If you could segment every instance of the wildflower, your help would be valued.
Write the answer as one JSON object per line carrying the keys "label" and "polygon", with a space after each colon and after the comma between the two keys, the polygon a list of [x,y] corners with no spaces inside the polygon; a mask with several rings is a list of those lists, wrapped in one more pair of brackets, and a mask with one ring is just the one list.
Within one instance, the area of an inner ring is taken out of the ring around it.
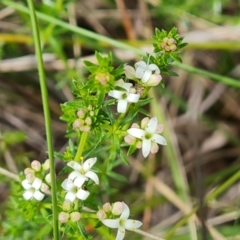
{"label": "wildflower", "polygon": [[133,84],[129,83],[125,83],[122,79],[118,81],[117,81],[116,85],[119,86],[125,90],[112,90],[107,94],[110,96],[117,99],[118,100],[117,111],[120,113],[125,113],[127,109],[127,104],[130,103],[134,103],[138,102],[139,98],[140,98],[140,94],[136,93],[136,89],[132,88]]}
{"label": "wildflower", "polygon": [[124,238],[126,229],[129,230],[133,231],[137,228],[139,228],[142,224],[140,221],[129,219],[128,218],[130,214],[130,211],[128,206],[123,202],[122,203],[124,207],[124,208],[119,218],[115,219],[106,219],[102,220],[102,223],[108,227],[111,228],[118,228],[117,237],[116,235],[116,240],[121,240]]}
{"label": "wildflower", "polygon": [[143,61],[140,61],[135,64],[136,73],[135,71],[135,76],[140,79],[141,79],[143,83],[147,83],[154,72],[156,75],[160,75],[160,70],[156,64],[148,64]]}
{"label": "wildflower", "polygon": [[138,138],[142,140],[142,153],[145,158],[149,155],[150,151],[155,154],[158,150],[158,145],[156,144],[167,145],[165,138],[158,134],[163,131],[163,125],[159,124],[158,125],[157,117],[153,117],[153,118],[149,120],[149,118],[144,118],[141,123],[141,129],[139,128],[131,128],[127,130],[128,134],[132,135],[134,137]]}
{"label": "wildflower", "polygon": [[96,156],[95,158],[90,158],[86,160],[83,164],[81,164],[75,161],[70,161],[67,165],[75,170],[69,175],[68,179],[72,180],[76,186],[81,187],[84,181],[84,176],[86,181],[88,179],[94,180],[93,181],[97,184],[99,184],[99,179],[96,173],[90,170],[97,160]]}
{"label": "wildflower", "polygon": [[80,187],[77,187],[71,180],[67,179],[65,179],[61,185],[64,190],[68,192],[67,193],[65,196],[65,200],[67,200],[71,202],[74,202],[77,198],[81,200],[86,200],[90,193],[88,191],[84,190]]}
{"label": "wildflower", "polygon": [[33,182],[30,182],[26,179],[22,181],[22,185],[25,190],[25,193],[24,191],[23,196],[25,200],[29,200],[34,198],[35,200],[40,201],[44,198],[44,194],[40,192],[40,189],[42,185],[42,180],[36,177]]}
{"label": "wildflower", "polygon": [[159,84],[162,79],[162,77],[160,74],[160,70],[157,65],[153,64],[147,64],[143,61],[140,61],[135,64],[135,69],[131,66],[127,65],[124,67],[125,73],[125,74],[129,79],[136,80],[136,78],[141,80],[146,86],[155,86]]}

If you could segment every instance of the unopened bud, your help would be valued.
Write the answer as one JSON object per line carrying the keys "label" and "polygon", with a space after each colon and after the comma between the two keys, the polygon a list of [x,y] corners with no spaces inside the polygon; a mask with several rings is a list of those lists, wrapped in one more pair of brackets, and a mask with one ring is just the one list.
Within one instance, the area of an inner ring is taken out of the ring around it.
{"label": "unopened bud", "polygon": [[176,43],[175,39],[171,38],[169,40],[168,38],[167,44],[170,45],[175,44]]}
{"label": "unopened bud", "polygon": [[49,172],[45,177],[45,180],[50,186],[51,182],[51,176]]}
{"label": "unopened bud", "polygon": [[47,184],[43,183],[42,182],[41,188],[40,188],[43,193],[47,193],[49,190],[49,186]]}
{"label": "unopened bud", "polygon": [[71,202],[67,200],[66,200],[63,202],[62,209],[67,212],[70,211],[71,207]]}
{"label": "unopened bud", "polygon": [[146,85],[149,86],[156,86],[161,82],[162,78],[163,77],[159,74],[152,74],[148,81],[147,81]]}
{"label": "unopened bud", "polygon": [[66,223],[68,221],[69,217],[69,213],[64,212],[60,212],[62,213],[59,213],[58,219],[60,223]]}
{"label": "unopened bud", "polygon": [[110,203],[108,202],[103,205],[103,210],[108,213],[109,212],[111,211],[112,207]]}
{"label": "unopened bud", "polygon": [[45,160],[45,161],[42,165],[43,170],[46,170],[44,171],[49,170],[50,166],[50,160],[49,159]]}
{"label": "unopened bud", "polygon": [[28,172],[26,175],[26,180],[27,178],[28,182],[33,183],[33,181],[34,181],[36,177],[34,173],[32,172]]}
{"label": "unopened bud", "polygon": [[85,120],[85,122],[87,125],[91,125],[92,123],[92,119],[89,117],[88,116]]}
{"label": "unopened bud", "polygon": [[130,145],[133,145],[135,143],[136,139],[136,138],[130,135],[128,135],[124,137],[124,141]]}
{"label": "unopened bud", "polygon": [[73,222],[79,221],[81,218],[81,214],[78,212],[72,212],[70,215],[70,220]]}
{"label": "unopened bud", "polygon": [[77,111],[77,116],[80,118],[84,118],[87,111],[85,110],[87,109],[82,109],[84,108],[80,109]]}
{"label": "unopened bud", "polygon": [[100,210],[97,212],[97,216],[100,221],[104,220],[106,218],[106,214],[104,210]]}
{"label": "unopened bud", "polygon": [[37,172],[41,170],[41,163],[39,161],[35,160],[34,159],[31,163],[31,166],[33,170],[37,171]]}
{"label": "unopened bud", "polygon": [[124,204],[121,202],[116,202],[113,204],[112,211],[111,210],[112,214],[117,215],[119,215],[123,212],[124,208]]}
{"label": "unopened bud", "polygon": [[178,47],[174,44],[171,44],[169,47],[171,51],[175,51],[177,48]]}
{"label": "unopened bud", "polygon": [[150,119],[147,117],[146,117],[142,119],[141,124],[141,128],[144,129],[147,127],[147,123],[148,124]]}
{"label": "unopened bud", "polygon": [[24,173],[25,175],[29,173],[34,173],[34,170],[31,168],[26,168],[25,170],[24,168]]}

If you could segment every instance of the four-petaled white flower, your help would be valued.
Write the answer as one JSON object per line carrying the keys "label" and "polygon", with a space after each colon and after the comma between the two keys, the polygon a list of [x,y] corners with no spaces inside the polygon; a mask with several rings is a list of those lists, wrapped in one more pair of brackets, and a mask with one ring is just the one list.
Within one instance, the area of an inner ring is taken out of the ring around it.
{"label": "four-petaled white flower", "polygon": [[[70,202],[74,202],[76,198],[77,198],[81,200],[86,200],[90,193],[88,191],[84,190],[81,188],[82,186],[79,187],[74,184],[75,183],[68,179],[65,179],[61,185],[63,189],[67,191],[67,194],[65,196],[65,200],[69,200]],[[84,179],[83,184],[85,180],[86,179]],[[85,177],[83,176],[82,176],[83,178]]]}
{"label": "four-petaled white flower", "polygon": [[146,118],[142,120],[141,127],[143,129],[137,128],[131,128],[127,130],[128,133],[134,137],[138,138],[142,140],[142,153],[145,158],[149,155],[150,151],[155,154],[158,150],[158,146],[157,143],[163,145],[167,145],[165,138],[158,134],[161,133],[163,129],[163,125],[158,124],[158,122],[157,117],[154,117],[149,120],[149,118]]}
{"label": "four-petaled white flower", "polygon": [[[81,164],[75,161],[70,161],[67,165],[73,169],[75,170],[69,174],[68,178],[69,180],[74,181],[74,183],[77,187],[81,187],[86,180],[90,179],[94,181],[97,184],[99,184],[99,179],[96,173],[90,170],[97,160],[96,156],[95,158],[90,158],[86,160],[83,164]],[[83,176],[84,178],[85,176],[85,181],[84,180]]]}
{"label": "four-petaled white flower", "polygon": [[30,182],[26,179],[22,181],[22,185],[25,190],[25,193],[24,191],[23,196],[25,200],[29,200],[34,198],[35,200],[40,201],[44,198],[44,194],[40,192],[40,189],[42,185],[42,180],[36,177],[32,183]]}
{"label": "four-petaled white flower", "polygon": [[124,89],[125,90],[112,90],[107,94],[110,96],[118,100],[117,111],[120,113],[125,113],[127,109],[127,104],[130,103],[134,103],[138,102],[139,98],[140,98],[140,94],[136,93],[136,89],[132,88],[133,84],[129,83],[126,83],[121,79],[116,82],[116,86],[118,86]]}
{"label": "four-petaled white flower", "polygon": [[152,75],[154,74],[156,75],[160,75],[160,70],[156,64],[148,64],[143,61],[138,61],[140,62],[135,63],[135,70],[136,68],[135,76],[140,79],[141,79],[143,83],[147,83]]}
{"label": "four-petaled white flower", "polygon": [[121,214],[119,218],[115,219],[106,219],[102,220],[102,223],[108,227],[111,228],[118,228],[118,230],[117,235],[115,240],[121,240],[124,238],[126,229],[129,230],[133,231],[137,228],[139,228],[142,224],[140,221],[129,219],[128,218],[130,214],[130,211],[128,206],[123,202],[122,202],[124,206],[123,212]]}

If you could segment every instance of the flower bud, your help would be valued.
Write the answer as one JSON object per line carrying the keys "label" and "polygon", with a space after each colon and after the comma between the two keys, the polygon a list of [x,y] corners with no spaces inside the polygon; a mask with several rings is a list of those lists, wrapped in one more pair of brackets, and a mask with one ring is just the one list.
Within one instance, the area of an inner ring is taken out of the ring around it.
{"label": "flower bud", "polygon": [[45,170],[45,171],[50,169],[50,160],[49,159],[45,160],[45,161],[42,165],[43,170]]}
{"label": "flower bud", "polygon": [[34,173],[34,170],[31,168],[26,168],[25,167],[24,172],[25,175],[29,173]]}
{"label": "flower bud", "polygon": [[92,119],[89,117],[88,116],[85,120],[85,122],[87,125],[91,125],[92,123]]}
{"label": "flower bud", "polygon": [[26,180],[27,178],[28,182],[33,183],[33,181],[34,181],[36,177],[34,173],[32,172],[28,172],[26,175]]}
{"label": "flower bud", "polygon": [[166,46],[165,49],[165,51],[170,51],[171,50],[169,46]]}
{"label": "flower bud", "polygon": [[111,210],[112,214],[116,215],[120,215],[123,211],[124,210],[124,206],[123,202],[116,202],[113,204],[112,211]]}
{"label": "flower bud", "polygon": [[67,212],[70,211],[71,207],[71,202],[67,200],[66,200],[63,202],[62,209]]}
{"label": "flower bud", "polygon": [[171,44],[169,47],[171,51],[175,51],[177,48],[178,47],[174,44]]}
{"label": "flower bud", "polygon": [[50,186],[51,182],[51,176],[49,172],[45,177],[45,180]]}
{"label": "flower bud", "polygon": [[142,119],[141,124],[141,128],[144,129],[146,128],[148,123],[150,119],[147,117],[146,117]]}
{"label": "flower bud", "polygon": [[130,135],[126,135],[124,138],[124,141],[130,145],[134,145],[136,138]]}
{"label": "flower bud", "polygon": [[84,108],[80,109],[77,111],[77,116],[82,119],[84,118],[87,111],[85,110],[87,109],[82,109]]}
{"label": "flower bud", "polygon": [[141,140],[137,140],[135,144],[135,146],[139,149],[143,148],[142,147],[142,141]]}
{"label": "flower bud", "polygon": [[131,80],[135,79],[135,70],[132,66],[126,65],[124,68],[125,74],[128,79],[133,79]]}
{"label": "flower bud", "polygon": [[161,134],[162,133],[164,129],[164,125],[162,124],[158,124],[157,127],[156,132],[157,134]]}
{"label": "flower bud", "polygon": [[72,222],[76,222],[80,220],[81,218],[81,214],[78,212],[72,212],[70,215],[70,219]]}
{"label": "flower bud", "polygon": [[107,213],[111,211],[112,207],[110,203],[108,202],[103,205],[103,210]]}
{"label": "flower bud", "polygon": [[170,45],[175,44],[176,43],[175,39],[171,38],[169,40],[168,38],[167,44]]}
{"label": "flower bud", "polygon": [[60,212],[62,213],[59,213],[58,219],[60,223],[66,223],[68,221],[69,217],[69,213],[64,212]]}
{"label": "flower bud", "polygon": [[162,42],[167,43],[169,39],[170,38],[167,37],[163,38]]}
{"label": "flower bud", "polygon": [[158,144],[156,142],[152,142],[151,147],[151,153],[153,153],[154,154],[158,152],[159,148]]}
{"label": "flower bud", "polygon": [[163,77],[159,74],[152,74],[148,81],[147,81],[146,85],[149,86],[156,86],[161,82],[162,78]]}
{"label": "flower bud", "polygon": [[41,170],[41,163],[39,161],[35,160],[34,159],[31,163],[31,165],[32,169],[36,171],[37,172]]}
{"label": "flower bud", "polygon": [[100,210],[97,212],[97,216],[100,221],[104,220],[106,217],[107,216],[104,210]]}
{"label": "flower bud", "polygon": [[47,184],[43,183],[42,182],[41,188],[40,188],[43,193],[47,193],[49,190],[49,186]]}

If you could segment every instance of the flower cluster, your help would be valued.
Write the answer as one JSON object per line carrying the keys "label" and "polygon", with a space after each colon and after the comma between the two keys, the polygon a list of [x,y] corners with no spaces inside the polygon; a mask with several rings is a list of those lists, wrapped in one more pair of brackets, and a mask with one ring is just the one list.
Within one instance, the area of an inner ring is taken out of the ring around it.
{"label": "flower cluster", "polygon": [[125,136],[125,140],[128,144],[133,145],[134,145],[138,148],[142,148],[142,153],[145,158],[151,153],[149,152],[154,153],[158,152],[159,148],[157,144],[163,145],[167,145],[165,138],[160,135],[165,127],[161,124],[158,124],[157,116],[150,119],[147,117],[141,120],[141,128],[137,123],[133,124],[131,128],[127,130],[127,131],[129,135]]}
{"label": "flower cluster", "polygon": [[89,158],[83,163],[79,163],[75,161],[70,161],[67,165],[73,169],[75,171],[73,171],[69,174],[68,178],[63,181],[61,187],[66,191],[65,200],[67,200],[71,202],[73,202],[77,199],[82,200],[86,200],[90,194],[88,190],[84,190],[84,185],[90,178],[95,184],[99,184],[99,179],[96,173],[90,170],[97,160],[97,158]]}
{"label": "flower cluster", "polygon": [[38,201],[42,201],[46,193],[49,193],[49,186],[50,182],[49,180],[50,176],[49,173],[45,173],[49,170],[49,160],[46,160],[42,165],[39,161],[35,160],[31,162],[31,168],[27,168],[24,170],[25,178],[22,182],[22,185],[25,190],[23,194],[23,198],[26,200],[30,200],[34,199]]}
{"label": "flower cluster", "polygon": [[130,211],[129,207],[123,202],[116,202],[111,205],[110,203],[105,203],[102,208],[97,213],[97,215],[100,221],[105,225],[110,228],[113,228],[118,229],[117,233],[116,240],[121,240],[124,238],[125,234],[125,230],[128,230],[133,231],[137,228],[139,228],[142,224],[140,221],[129,219]]}
{"label": "flower cluster", "polygon": [[83,132],[89,132],[91,128],[91,126],[93,122],[93,120],[92,120],[95,114],[92,106],[90,105],[86,108],[82,108],[78,109],[77,113],[78,119],[75,120],[73,124],[73,128],[76,129],[78,129]]}

